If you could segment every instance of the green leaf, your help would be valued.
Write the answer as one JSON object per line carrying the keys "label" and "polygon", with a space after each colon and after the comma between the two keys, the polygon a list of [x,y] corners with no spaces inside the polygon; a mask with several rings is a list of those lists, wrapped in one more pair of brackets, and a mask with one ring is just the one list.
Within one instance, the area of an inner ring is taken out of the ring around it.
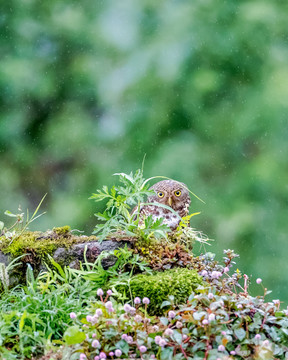
{"label": "green leaf", "polygon": [[168,325],[168,319],[164,317],[161,317],[160,320],[163,325],[166,326]]}
{"label": "green leaf", "polygon": [[22,331],[24,326],[25,320],[27,316],[27,311],[25,310],[20,319],[19,324],[19,328],[20,332]]}
{"label": "green leaf", "polygon": [[1,231],[4,227],[4,222],[0,221],[0,229]]}
{"label": "green leaf", "polygon": [[176,342],[180,345],[182,342],[182,337],[181,333],[180,333],[176,330],[174,330],[173,335],[174,338]]}
{"label": "green leaf", "polygon": [[241,341],[245,338],[246,334],[245,330],[242,328],[237,328],[239,329],[235,329],[234,332],[236,337]]}
{"label": "green leaf", "polygon": [[169,301],[163,301],[161,305],[161,308],[171,305],[171,302]]}
{"label": "green leaf", "polygon": [[115,344],[116,349],[117,348],[120,349],[123,353],[127,355],[129,351],[129,345],[126,341],[122,340],[121,340],[119,341]]}
{"label": "green leaf", "polygon": [[69,345],[79,344],[83,342],[84,341],[86,337],[85,333],[81,331],[77,325],[70,327],[65,331],[63,338],[65,342]]}
{"label": "green leaf", "polygon": [[17,215],[12,213],[8,210],[7,210],[3,213],[6,215],[10,217],[17,217]]}
{"label": "green leaf", "polygon": [[166,347],[168,348],[162,348],[161,353],[161,360],[172,360],[173,358],[173,349],[169,347],[170,348]]}

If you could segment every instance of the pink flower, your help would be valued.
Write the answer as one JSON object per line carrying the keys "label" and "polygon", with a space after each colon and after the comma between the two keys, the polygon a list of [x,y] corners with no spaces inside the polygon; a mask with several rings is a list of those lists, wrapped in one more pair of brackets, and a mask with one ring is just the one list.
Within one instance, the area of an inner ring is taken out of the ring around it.
{"label": "pink flower", "polygon": [[92,320],[92,316],[88,315],[87,314],[86,319],[88,322],[92,322],[93,318]]}
{"label": "pink flower", "polygon": [[100,359],[98,355],[97,354],[94,358],[94,360],[99,360]]}
{"label": "pink flower", "polygon": [[105,304],[106,309],[110,309],[114,306],[113,305],[111,301],[107,301]]}
{"label": "pink flower", "polygon": [[269,340],[264,340],[262,344],[262,345],[266,347],[267,346],[269,345]]}
{"label": "pink flower", "polygon": [[122,351],[120,349],[116,349],[115,351],[115,355],[116,357],[120,357],[122,355]]}
{"label": "pink flower", "polygon": [[124,334],[120,337],[124,340],[127,341],[128,335],[126,334]]}
{"label": "pink flower", "polygon": [[95,338],[96,337],[96,333],[93,333],[92,336],[92,338]]}
{"label": "pink flower", "polygon": [[77,316],[75,312],[71,312],[70,314],[70,318],[73,319],[77,317]]}
{"label": "pink flower", "polygon": [[216,320],[215,319],[215,314],[211,313],[212,314],[209,314],[208,318],[209,322]]}
{"label": "pink flower", "polygon": [[171,328],[167,328],[164,333],[164,335],[169,336],[173,335],[173,330]]}
{"label": "pink flower", "polygon": [[125,305],[124,303],[124,307],[123,307],[125,312],[127,313],[130,312],[131,308],[131,306],[130,305],[126,303]]}
{"label": "pink flower", "polygon": [[168,317],[171,319],[173,319],[176,315],[174,311],[170,310],[168,313]]}
{"label": "pink flower", "polygon": [[182,323],[179,321],[176,322],[176,327],[179,329],[183,327]]}
{"label": "pink flower", "polygon": [[136,304],[140,304],[141,303],[141,299],[139,297],[135,297],[134,302]]}
{"label": "pink flower", "polygon": [[219,271],[214,271],[216,270],[212,271],[211,276],[213,279],[217,279],[222,276],[222,273]]}
{"label": "pink flower", "polygon": [[225,267],[224,269],[224,273],[230,272],[229,271],[229,267]]}
{"label": "pink flower", "polygon": [[92,341],[91,346],[95,348],[101,347],[100,346],[100,344],[98,340],[96,339]]}
{"label": "pink flower", "polygon": [[114,356],[114,352],[112,350],[110,353],[109,351],[109,356],[112,357]]}
{"label": "pink flower", "polygon": [[127,338],[127,342],[130,344],[133,343],[133,339],[132,336],[128,336]]}
{"label": "pink flower", "polygon": [[87,358],[85,354],[83,353],[81,353],[79,359],[82,360],[86,360]]}
{"label": "pink flower", "polygon": [[157,345],[159,345],[159,343],[162,339],[162,337],[158,335],[154,338],[156,339],[154,340]]}
{"label": "pink flower", "polygon": [[95,313],[98,317],[102,316],[103,313],[101,309],[97,308],[99,309],[96,309]]}
{"label": "pink flower", "polygon": [[207,276],[208,274],[209,273],[205,270],[204,269],[201,273],[201,276]]}
{"label": "pink flower", "polygon": [[221,334],[224,336],[226,336],[226,331],[222,331]]}
{"label": "pink flower", "polygon": [[135,322],[140,323],[142,321],[142,317],[140,315],[136,315],[134,318]]}
{"label": "pink flower", "polygon": [[[147,304],[147,306],[150,302],[149,298],[145,297],[144,297],[142,301],[144,303],[142,304]],[[145,351],[146,351],[146,350],[145,349]]]}
{"label": "pink flower", "polygon": [[238,309],[242,309],[243,308],[242,304],[238,304],[237,307]]}
{"label": "pink flower", "polygon": [[110,296],[113,294],[112,290],[109,289],[107,292],[107,295]]}
{"label": "pink flower", "polygon": [[257,278],[256,281],[257,284],[261,284],[262,283],[262,279],[261,278]]}
{"label": "pink flower", "polygon": [[[147,351],[147,348],[143,345],[139,347],[140,352],[143,353]],[[144,299],[143,298],[143,300],[144,300]]]}
{"label": "pink flower", "polygon": [[130,314],[133,315],[136,313],[136,308],[134,307],[130,307]]}
{"label": "pink flower", "polygon": [[208,325],[209,323],[210,322],[206,319],[205,318],[202,322],[203,325]]}
{"label": "pink flower", "polygon": [[159,342],[159,346],[163,347],[167,345],[167,344],[166,340],[162,338]]}
{"label": "pink flower", "polygon": [[256,334],[255,337],[256,341],[257,340],[261,339],[261,335],[260,334]]}
{"label": "pink flower", "polygon": [[219,345],[218,348],[219,353],[220,352],[224,352],[225,350],[225,349],[224,345]]}
{"label": "pink flower", "polygon": [[184,334],[183,335],[183,340],[186,340],[188,337],[188,335]]}
{"label": "pink flower", "polygon": [[[102,289],[100,288],[98,289],[97,290],[97,295],[99,296],[103,296],[104,293]],[[105,356],[106,356],[106,355],[105,354]]]}
{"label": "pink flower", "polygon": [[233,349],[232,351],[230,351],[231,356],[232,355],[236,355],[236,353]]}
{"label": "pink flower", "polygon": [[208,299],[210,299],[210,300],[214,298],[214,297],[213,293],[209,293],[208,295]]}
{"label": "pink flower", "polygon": [[280,300],[278,299],[274,300],[272,300],[275,305],[280,305]]}
{"label": "pink flower", "polygon": [[104,352],[100,352],[99,357],[99,359],[106,359],[107,357],[105,353]]}

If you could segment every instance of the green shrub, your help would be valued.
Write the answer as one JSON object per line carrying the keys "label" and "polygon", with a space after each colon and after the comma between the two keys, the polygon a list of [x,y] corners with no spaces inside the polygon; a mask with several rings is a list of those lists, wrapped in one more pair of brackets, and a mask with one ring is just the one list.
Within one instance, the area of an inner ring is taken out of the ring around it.
{"label": "green shrub", "polygon": [[186,302],[190,294],[202,283],[202,279],[195,270],[191,270],[184,268],[176,268],[157,273],[154,275],[150,275],[140,274],[133,277],[130,283],[131,290],[133,297],[139,296],[140,298],[147,297],[150,299],[151,305],[149,306],[150,314],[159,314],[163,312],[161,308],[162,302],[167,300],[170,295],[174,295],[174,304],[182,304]]}

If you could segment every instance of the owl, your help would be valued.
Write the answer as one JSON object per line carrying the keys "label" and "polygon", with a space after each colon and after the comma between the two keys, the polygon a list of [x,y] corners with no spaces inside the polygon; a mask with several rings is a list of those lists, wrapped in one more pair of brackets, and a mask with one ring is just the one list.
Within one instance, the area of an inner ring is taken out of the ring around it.
{"label": "owl", "polygon": [[[154,190],[155,194],[148,196],[147,203],[155,203],[155,205],[147,205],[143,206],[140,210],[140,219],[144,216],[146,217],[152,215],[153,220],[161,218],[163,219],[163,223],[169,226],[171,230],[175,230],[178,226],[180,222],[182,217],[189,215],[189,208],[191,201],[187,187],[184,183],[179,182],[172,180],[163,180],[153,185],[149,190]],[[180,218],[168,209],[157,205],[157,203],[165,205],[171,207],[180,217]]]}

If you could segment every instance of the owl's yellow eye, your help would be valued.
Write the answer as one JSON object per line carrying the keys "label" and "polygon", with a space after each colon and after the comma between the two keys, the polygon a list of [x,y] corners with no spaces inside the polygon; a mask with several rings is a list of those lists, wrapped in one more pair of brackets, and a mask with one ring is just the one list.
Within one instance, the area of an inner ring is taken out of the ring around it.
{"label": "owl's yellow eye", "polygon": [[179,190],[177,191],[175,191],[175,195],[179,197],[181,195],[181,191]]}
{"label": "owl's yellow eye", "polygon": [[162,192],[158,192],[158,196],[159,198],[163,198],[164,197],[164,193]]}

